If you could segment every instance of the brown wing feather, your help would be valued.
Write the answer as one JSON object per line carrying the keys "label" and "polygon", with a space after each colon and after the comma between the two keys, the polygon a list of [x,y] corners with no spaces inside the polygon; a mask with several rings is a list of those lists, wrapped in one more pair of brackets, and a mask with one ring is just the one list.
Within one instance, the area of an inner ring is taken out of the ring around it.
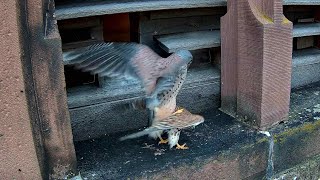
{"label": "brown wing feather", "polygon": [[64,59],[71,64],[75,64],[76,68],[96,74],[100,76],[117,77],[136,78],[141,80],[145,88],[147,94],[149,94],[153,91],[155,86],[156,80],[162,73],[158,71],[166,68],[165,65],[169,63],[162,63],[169,60],[162,58],[147,46],[141,44],[135,43],[101,43],[93,45],[82,48],[75,49],[71,51],[64,53]]}
{"label": "brown wing feather", "polygon": [[157,121],[153,126],[154,127],[158,129],[164,129],[162,130],[168,129],[172,129],[176,128],[181,129],[196,125],[201,123],[205,120],[204,119],[202,116],[193,114],[188,111],[185,109],[184,108],[182,113],[175,114],[163,119]]}

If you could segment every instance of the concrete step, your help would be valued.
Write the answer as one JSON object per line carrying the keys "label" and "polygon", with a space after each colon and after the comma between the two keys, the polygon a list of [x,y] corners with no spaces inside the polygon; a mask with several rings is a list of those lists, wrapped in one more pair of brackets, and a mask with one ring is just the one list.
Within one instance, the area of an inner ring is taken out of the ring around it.
{"label": "concrete step", "polygon": [[320,0],[283,0],[283,4],[286,5],[320,5]]}
{"label": "concrete step", "polygon": [[307,36],[320,35],[320,23],[302,23],[298,24],[295,24],[293,27],[293,37],[302,37]]}
{"label": "concrete step", "polygon": [[68,1],[62,1],[60,4],[58,1],[56,8],[56,16],[58,20],[76,18],[80,17],[95,16],[100,15],[122,13],[133,12],[152,11],[157,10],[172,9],[191,8],[210,7],[225,6],[227,5],[226,0],[177,0],[173,1],[163,0],[113,0],[104,1],[100,0],[95,1],[85,0],[79,2],[70,0]]}
{"label": "concrete step", "polygon": [[[151,11],[169,9],[194,8],[207,7],[211,7],[224,6],[228,5],[226,0],[177,0],[173,1],[163,0],[110,0],[107,1],[99,0],[92,1],[88,0],[57,0],[56,3],[56,17],[58,20],[67,19],[100,15],[121,13],[134,12]],[[284,0],[284,5],[320,5],[320,0]]]}
{"label": "concrete step", "polygon": [[157,36],[155,37],[159,43],[160,47],[164,50],[169,53],[175,52],[180,49],[194,50],[206,48],[219,47],[220,45],[220,31],[218,30],[215,30],[211,31],[201,31],[182,33],[173,34]]}
{"label": "concrete step", "polygon": [[295,51],[293,52],[292,69],[292,80],[291,84],[292,88],[296,88],[299,87],[315,82],[320,81],[320,50],[317,48],[307,48],[309,49],[304,49]]}

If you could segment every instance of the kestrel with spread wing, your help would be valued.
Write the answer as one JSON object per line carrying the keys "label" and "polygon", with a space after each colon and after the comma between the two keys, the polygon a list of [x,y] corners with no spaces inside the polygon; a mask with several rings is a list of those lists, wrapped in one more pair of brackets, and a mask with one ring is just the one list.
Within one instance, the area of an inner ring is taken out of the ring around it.
{"label": "kestrel with spread wing", "polygon": [[[162,58],[147,46],[136,43],[101,43],[89,46],[72,50],[64,53],[64,60],[70,64],[74,64],[76,68],[101,76],[114,77],[136,78],[142,82],[146,95],[144,100],[146,108],[149,110],[151,124],[160,119],[164,119],[174,113],[176,108],[176,97],[186,77],[188,67],[193,58],[190,52],[186,50],[180,50],[166,58]],[[162,130],[157,131],[152,131],[149,135],[154,138],[160,137],[161,143],[167,142],[161,138]]]}

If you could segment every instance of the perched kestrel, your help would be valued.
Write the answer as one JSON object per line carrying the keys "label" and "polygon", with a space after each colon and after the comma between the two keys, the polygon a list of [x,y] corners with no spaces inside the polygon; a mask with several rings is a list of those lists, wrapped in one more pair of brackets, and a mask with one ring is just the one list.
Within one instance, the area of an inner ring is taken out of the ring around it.
{"label": "perched kestrel", "polygon": [[[176,97],[186,77],[188,66],[191,62],[193,57],[189,51],[185,50],[180,50],[166,58],[161,57],[148,47],[144,45],[136,43],[101,43],[76,49],[64,53],[64,60],[70,64],[74,64],[76,68],[96,74],[100,76],[115,77],[135,78],[141,81],[145,91],[146,95],[144,100],[146,108],[149,110],[151,126],[156,121],[170,116],[176,110]],[[161,138],[162,130],[158,131],[152,131],[149,135],[154,138],[160,137],[161,142],[166,142]]]}
{"label": "perched kestrel", "polygon": [[167,130],[168,132],[168,143],[171,149],[175,144],[177,149],[188,149],[185,144],[181,145],[178,143],[181,129],[189,128],[190,127],[194,127],[204,122],[204,118],[202,116],[193,114],[191,113],[187,110],[183,108],[177,108],[177,111],[175,112],[171,115],[163,119],[159,119],[155,121],[154,122],[151,127],[146,128],[142,131],[129,135],[120,138],[120,140],[123,140],[135,138],[154,132],[163,131]]}

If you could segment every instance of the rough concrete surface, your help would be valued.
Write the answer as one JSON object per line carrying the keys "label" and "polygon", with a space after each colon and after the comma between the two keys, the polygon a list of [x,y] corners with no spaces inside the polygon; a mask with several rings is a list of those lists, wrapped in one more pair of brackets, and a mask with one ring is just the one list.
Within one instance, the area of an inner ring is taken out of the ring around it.
{"label": "rough concrete surface", "polygon": [[267,150],[268,144],[265,140],[258,143],[255,143],[265,136],[240,124],[230,117],[216,110],[209,111],[201,114],[206,118],[206,122],[198,126],[192,130],[183,130],[180,139],[180,143],[186,143],[190,149],[184,150],[169,149],[167,145],[158,145],[157,141],[144,137],[120,142],[117,138],[136,131],[108,135],[103,138],[80,142],[75,143],[80,174],[86,179],[125,179],[129,178],[138,179],[219,179],[223,178],[230,179],[247,178],[264,172],[267,160]]}
{"label": "rough concrete surface", "polygon": [[[278,174],[320,154],[320,103],[320,83],[299,89],[293,90],[291,96],[290,116],[288,121],[283,122],[268,131],[273,135],[269,138],[254,129],[251,129],[227,115],[215,109],[200,113],[205,117],[205,122],[194,129],[181,131],[180,143],[187,143],[190,149],[184,150],[169,149],[167,145],[158,145],[156,141],[143,137],[131,140],[120,142],[118,138],[136,131],[106,135],[105,137],[75,143],[80,173],[84,179],[198,179],[261,179],[274,177],[278,177]],[[270,146],[272,138],[275,145]],[[311,173],[316,173],[313,169]]]}
{"label": "rough concrete surface", "polygon": [[307,180],[319,180],[320,178],[320,156],[317,156],[304,162],[284,171],[279,173],[275,176],[274,175],[274,180],[290,180],[294,179]]}
{"label": "rough concrete surface", "polygon": [[21,56],[22,56],[20,48],[18,20],[16,1],[0,1],[0,20],[1,24],[0,29],[0,55],[1,53],[0,64],[1,69],[0,72],[0,138],[0,179],[41,179],[41,175],[36,153],[32,132],[29,114],[28,113],[28,106],[26,98]]}

